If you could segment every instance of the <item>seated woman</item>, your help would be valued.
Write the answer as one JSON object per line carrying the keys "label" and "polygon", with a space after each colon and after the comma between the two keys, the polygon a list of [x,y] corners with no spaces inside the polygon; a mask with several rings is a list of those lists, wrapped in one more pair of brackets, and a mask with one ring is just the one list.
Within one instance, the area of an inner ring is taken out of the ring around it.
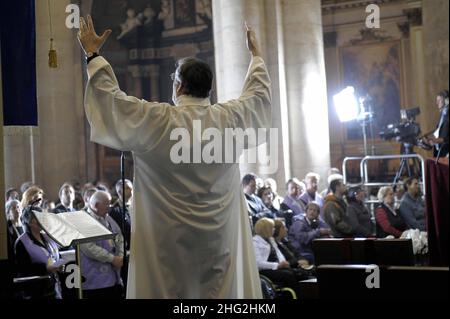
{"label": "seated woman", "polygon": [[355,232],[354,237],[363,237],[365,238],[373,236],[373,232],[374,226],[371,220],[371,215],[364,203],[365,192],[360,186],[350,188],[348,194],[347,198],[348,204],[346,213],[348,217],[349,222]]}
{"label": "seated woman", "polygon": [[406,224],[408,228],[413,229],[418,229],[421,231],[426,231],[425,204],[420,194],[420,191],[418,179],[415,177],[410,177],[405,181],[404,186],[405,193],[402,199],[399,210],[402,217]]}
{"label": "seated woman", "polygon": [[41,233],[42,229],[30,209],[26,208],[23,212],[22,217],[22,221],[25,231],[17,240],[15,246],[15,259],[17,267],[17,277],[49,276],[49,279],[42,279],[31,282],[24,290],[21,297],[25,299],[61,299],[61,288],[57,271],[61,268],[57,264],[60,258],[57,244],[45,234]]}
{"label": "seated woman", "polygon": [[264,186],[258,189],[257,195],[262,201],[267,209],[268,209],[264,217],[273,218],[275,218],[279,212],[273,205],[273,193],[271,189],[271,188]]}
{"label": "seated woman", "polygon": [[313,267],[309,264],[308,260],[302,257],[297,253],[287,237],[288,231],[283,220],[277,217],[274,221],[275,228],[274,229],[274,239],[283,255],[289,263],[291,268],[296,272],[297,280],[303,280],[308,279],[315,274],[314,273]]}
{"label": "seated woman", "polygon": [[289,263],[280,250],[273,237],[274,229],[274,220],[267,218],[260,218],[255,225],[255,235],[253,238],[253,243],[258,269],[261,274],[267,277],[276,284],[285,287],[291,287],[298,295],[299,291],[299,284],[296,275],[291,268]]}
{"label": "seated woman", "polygon": [[314,239],[327,237],[331,237],[331,230],[328,225],[319,218],[320,210],[319,205],[311,201],[306,207],[306,213],[305,217],[297,219],[290,228],[288,236],[293,248],[303,258],[307,260],[310,264],[314,264],[314,256],[312,247],[312,243]]}
{"label": "seated woman", "polygon": [[19,201],[15,199],[8,201],[5,205],[6,216],[7,220],[7,235],[8,255],[10,260],[14,261],[14,245],[18,237],[24,233],[22,224],[20,220],[21,212],[21,205]]}
{"label": "seated woman", "polygon": [[391,235],[395,237],[395,238],[399,238],[403,232],[408,228],[401,216],[398,214],[394,208],[395,201],[393,188],[389,186],[385,186],[380,188],[378,192],[378,199],[381,203],[375,210],[376,227],[377,237],[383,238]]}

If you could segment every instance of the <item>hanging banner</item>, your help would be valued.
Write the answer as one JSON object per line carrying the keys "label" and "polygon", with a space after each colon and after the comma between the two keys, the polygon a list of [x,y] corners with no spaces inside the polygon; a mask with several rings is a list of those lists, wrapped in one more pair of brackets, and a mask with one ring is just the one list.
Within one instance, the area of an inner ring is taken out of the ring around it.
{"label": "hanging banner", "polygon": [[2,81],[3,97],[3,104],[4,126],[37,126],[38,122],[36,87],[36,50],[35,17],[35,0],[15,0],[13,1],[0,1],[0,29]]}

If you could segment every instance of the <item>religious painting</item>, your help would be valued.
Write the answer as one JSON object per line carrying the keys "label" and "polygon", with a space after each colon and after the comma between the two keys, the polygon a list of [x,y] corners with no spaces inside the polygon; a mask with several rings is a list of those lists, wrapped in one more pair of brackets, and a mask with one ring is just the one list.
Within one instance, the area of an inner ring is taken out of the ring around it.
{"label": "religious painting", "polygon": [[[373,112],[373,116],[367,118],[366,125],[367,138],[379,139],[379,132],[383,131],[388,124],[397,123],[400,119],[401,95],[401,72],[400,43],[397,41],[386,41],[368,44],[350,46],[341,48],[341,80],[342,88],[349,86],[354,86],[357,97],[364,97],[364,106],[366,112]],[[349,140],[355,140],[362,139],[363,133],[361,122],[353,121],[346,124],[346,138]]]}
{"label": "religious painting", "polygon": [[195,0],[175,0],[174,5],[175,27],[187,27],[194,26],[196,22]]}
{"label": "religious painting", "polygon": [[[110,28],[114,31],[102,49],[102,54],[112,65],[121,89],[129,95],[151,101],[172,103],[172,82],[170,75],[175,69],[175,64],[178,59],[188,56],[194,56],[206,61],[214,70],[214,51],[212,21],[212,5],[211,0],[94,0],[89,7],[85,5],[84,12],[90,12],[95,22],[97,29],[101,31]],[[98,146],[98,162],[97,166],[98,178],[113,184],[120,176],[120,152],[103,146]],[[127,156],[126,174],[133,173],[133,168],[132,156]],[[217,99],[214,89],[214,82],[211,100],[213,104]]]}

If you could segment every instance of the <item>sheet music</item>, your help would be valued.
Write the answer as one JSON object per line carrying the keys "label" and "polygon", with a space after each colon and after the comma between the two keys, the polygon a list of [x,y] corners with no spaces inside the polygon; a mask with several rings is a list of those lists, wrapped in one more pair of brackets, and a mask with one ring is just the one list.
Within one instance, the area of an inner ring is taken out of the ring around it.
{"label": "sheet music", "polygon": [[106,235],[112,235],[112,233],[91,216],[83,211],[61,213],[57,214],[51,213],[46,213],[34,211],[34,213],[40,224],[47,234],[55,240],[59,244],[64,247],[70,246],[74,240],[84,239]]}

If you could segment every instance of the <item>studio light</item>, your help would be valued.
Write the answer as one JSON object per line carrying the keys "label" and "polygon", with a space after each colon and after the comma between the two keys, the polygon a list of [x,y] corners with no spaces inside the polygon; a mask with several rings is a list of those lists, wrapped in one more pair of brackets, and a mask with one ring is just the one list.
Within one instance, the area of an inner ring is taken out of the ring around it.
{"label": "studio light", "polygon": [[333,98],[335,109],[339,118],[340,122],[346,122],[351,121],[357,119],[360,111],[360,107],[357,99],[355,95],[355,90],[353,86],[348,86],[340,92],[334,95]]}

